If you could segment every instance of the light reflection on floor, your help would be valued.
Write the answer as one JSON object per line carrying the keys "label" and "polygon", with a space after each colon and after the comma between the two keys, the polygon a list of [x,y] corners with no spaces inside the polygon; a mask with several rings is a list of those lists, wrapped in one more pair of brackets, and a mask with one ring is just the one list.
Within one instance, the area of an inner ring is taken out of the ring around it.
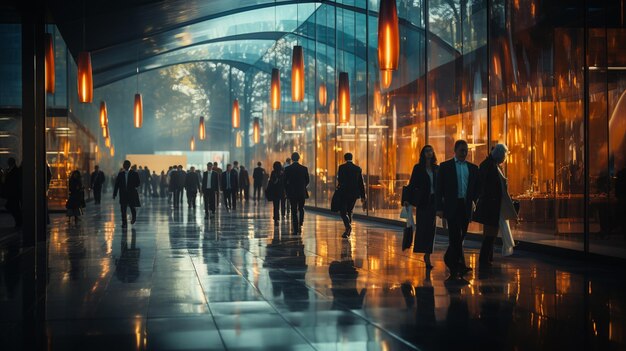
{"label": "light reflection on floor", "polygon": [[[433,271],[426,271],[420,255],[400,250],[401,234],[397,228],[357,221],[351,240],[341,240],[342,227],[338,218],[307,212],[302,236],[290,235],[288,220],[275,227],[270,219],[270,206],[249,204],[232,213],[218,211],[217,218],[205,221],[200,205],[195,213],[185,208],[174,213],[164,199],[144,200],[136,225],[122,231],[117,206],[109,199],[98,208],[90,204],[80,225],[69,225],[63,216],[53,217],[48,250],[49,278],[46,301],[48,343],[53,350],[90,349],[286,349],[350,350],[451,349],[537,349],[624,348],[624,279],[615,281],[616,268],[563,261],[521,252],[506,260],[496,254],[496,267],[485,272],[474,269],[465,282],[448,281],[442,258],[446,237],[437,237]],[[0,306],[10,312],[17,288],[10,255],[3,254]],[[0,326],[4,326],[3,341],[12,339],[7,330],[17,329],[10,313],[3,313]],[[476,268],[477,243],[468,242],[466,254],[470,265]]]}

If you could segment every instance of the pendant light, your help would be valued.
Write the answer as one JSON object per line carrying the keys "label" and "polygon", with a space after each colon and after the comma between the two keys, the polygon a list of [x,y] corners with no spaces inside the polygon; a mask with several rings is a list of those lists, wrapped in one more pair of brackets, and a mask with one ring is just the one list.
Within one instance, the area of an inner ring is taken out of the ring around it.
{"label": "pendant light", "polygon": [[272,110],[280,110],[280,100],[281,96],[280,87],[280,74],[279,69],[273,67],[271,77],[271,89],[270,93],[271,99],[271,106]]}
{"label": "pendant light", "polygon": [[260,142],[260,124],[258,116],[257,118],[254,118],[253,123],[253,140],[255,144],[259,144]]}
{"label": "pendant light", "polygon": [[232,113],[232,122],[233,128],[237,129],[238,128],[240,127],[240,112],[238,99],[233,100]]}
{"label": "pendant light", "polygon": [[241,148],[242,146],[242,134],[241,132],[237,132],[236,135],[235,147],[237,148]]}
{"label": "pendant light", "polygon": [[297,118],[295,114],[292,114],[291,119],[291,126],[292,130],[296,130],[297,126]]}
{"label": "pendant light", "polygon": [[320,106],[325,107],[327,102],[327,89],[325,84],[323,83],[321,83],[318,90],[318,97],[320,105]]}
{"label": "pendant light", "polygon": [[391,86],[392,80],[393,71],[386,70],[386,71],[381,70],[380,73],[380,84],[382,89],[387,89]]}
{"label": "pendant light", "polygon": [[[303,101],[304,97],[304,88],[305,84],[304,79],[304,61],[303,46],[298,45],[298,40],[293,48],[292,57],[292,102],[299,102]],[[297,8],[297,24],[299,27],[299,6],[300,5],[296,4]]]}
{"label": "pendant light", "polygon": [[53,94],[55,91],[55,55],[52,35],[50,33],[46,33],[45,36],[45,92]]}
{"label": "pendant light", "polygon": [[91,57],[89,52],[84,51],[79,53],[78,62],[78,88],[79,102],[84,103],[91,103],[93,99],[93,85],[92,70]]}
{"label": "pendant light", "polygon": [[113,157],[115,156],[115,150],[114,146],[111,146],[110,149],[110,156]]}
{"label": "pendant light", "polygon": [[380,0],[378,30],[378,58],[380,70],[387,71],[395,70],[398,68],[399,52],[399,30],[396,0]]}
{"label": "pendant light", "polygon": [[195,150],[195,140],[194,136],[191,136],[190,141],[190,150],[193,151]]}
{"label": "pendant light", "polygon": [[111,146],[111,142],[109,137],[106,137],[105,140],[105,146],[108,148],[112,147]]}
{"label": "pendant light", "polygon": [[103,129],[104,128],[108,125],[108,115],[106,103],[105,101],[101,101],[100,106],[100,115],[99,113],[100,119],[100,125]]}
{"label": "pendant light", "polygon": [[201,140],[205,140],[206,135],[205,128],[205,120],[203,116],[200,117],[199,126],[199,130],[198,132],[200,141]]}
{"label": "pendant light", "polygon": [[350,120],[350,98],[349,77],[347,72],[339,72],[338,96],[338,109],[339,119],[340,123],[348,123]]}
{"label": "pendant light", "polygon": [[105,125],[105,127],[103,127],[103,138],[109,138],[109,130],[108,125]]}
{"label": "pendant light", "polygon": [[134,97],[134,127],[136,128],[140,128],[142,127],[143,119],[143,109],[142,98],[141,94],[137,93],[136,93]]}
{"label": "pendant light", "polygon": [[[280,72],[278,68],[276,68],[276,52],[274,52],[274,64],[275,68],[272,69],[271,77],[270,96],[270,103],[272,110],[279,110],[281,101],[280,102],[281,97],[280,82]],[[274,31],[278,30],[277,29],[276,22],[276,0],[274,0]]]}

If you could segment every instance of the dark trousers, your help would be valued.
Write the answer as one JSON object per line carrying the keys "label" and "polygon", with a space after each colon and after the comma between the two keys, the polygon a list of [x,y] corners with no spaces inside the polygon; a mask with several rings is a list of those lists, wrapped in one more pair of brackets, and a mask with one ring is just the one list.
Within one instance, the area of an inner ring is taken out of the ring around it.
{"label": "dark trousers", "polygon": [[224,203],[225,207],[227,208],[236,209],[236,191],[234,190],[228,189],[223,191]]}
{"label": "dark trousers", "polygon": [[102,187],[95,187],[93,188],[94,202],[95,204],[99,204],[101,203],[101,199]]}
{"label": "dark trousers", "polygon": [[289,213],[290,205],[290,201],[284,197],[281,200],[281,212],[284,217],[285,215],[285,213]]}
{"label": "dark trousers", "polygon": [[204,204],[205,214],[208,214],[209,209],[212,213],[215,213],[216,207],[216,192],[212,190],[204,190],[203,196],[204,200]]}
{"label": "dark trousers", "polygon": [[448,225],[449,246],[444,256],[444,262],[451,272],[456,272],[467,267],[466,266],[463,248],[463,241],[466,235],[469,223],[466,206],[466,199],[458,199],[456,204],[455,215],[451,218],[446,218]]}
{"label": "dark trousers", "polygon": [[341,209],[340,210],[340,215],[346,229],[346,230],[351,229],[352,217],[353,210],[357,199],[346,199],[346,200],[342,205]]}
{"label": "dark trousers", "polygon": [[131,218],[133,221],[136,217],[136,211],[135,207],[129,206],[126,204],[121,204],[120,207],[121,207],[122,221],[123,224],[127,224],[127,207],[130,207],[131,211]]}
{"label": "dark trousers", "polygon": [[273,202],[273,220],[278,221],[280,220],[280,216],[281,200],[279,199],[271,201]]}
{"label": "dark trousers", "polygon": [[180,203],[180,195],[181,195],[178,190],[174,190],[173,193],[173,206],[174,208],[178,208]]}
{"label": "dark trousers", "polygon": [[179,204],[182,205],[183,203],[183,188],[180,188],[177,190],[178,194]]}
{"label": "dark trousers", "polygon": [[483,239],[480,251],[479,259],[479,263],[491,263],[493,260],[493,254],[495,241],[498,233],[499,228],[497,226],[483,225]]}
{"label": "dark trousers", "polygon": [[191,207],[195,208],[196,206],[196,200],[197,192],[193,192],[187,191],[186,193],[188,206]]}
{"label": "dark trousers", "polygon": [[243,197],[247,202],[249,199],[249,185],[245,186],[243,186],[240,191],[242,191],[243,195]]}
{"label": "dark trousers", "polygon": [[304,219],[304,209],[305,199],[289,199],[291,208],[291,212],[293,231],[294,233],[299,232],[300,225],[302,226]]}
{"label": "dark trousers", "polygon": [[19,199],[15,198],[9,198],[6,202],[5,206],[7,210],[13,217],[15,222],[15,226],[17,227],[21,227],[22,225],[22,219],[21,202]]}
{"label": "dark trousers", "polygon": [[259,201],[260,199],[262,187],[262,184],[260,184],[254,183],[254,190],[253,196],[255,201]]}

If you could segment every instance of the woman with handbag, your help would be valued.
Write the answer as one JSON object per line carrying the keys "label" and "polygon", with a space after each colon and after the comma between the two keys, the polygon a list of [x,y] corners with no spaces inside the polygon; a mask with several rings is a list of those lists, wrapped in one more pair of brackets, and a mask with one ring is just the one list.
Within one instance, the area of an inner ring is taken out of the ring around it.
{"label": "woman with handbag", "polygon": [[416,207],[416,229],[413,252],[418,253],[424,253],[424,260],[427,269],[433,268],[430,258],[434,248],[434,240],[436,232],[436,215],[435,194],[437,175],[439,168],[434,148],[430,145],[425,145],[420,152],[419,162],[414,166],[408,186],[408,200],[404,204],[405,206],[412,205]]}
{"label": "woman with handbag", "polygon": [[69,195],[68,199],[66,203],[67,215],[71,222],[71,217],[74,217],[76,223],[78,224],[79,218],[82,214],[82,208],[85,207],[84,194],[84,188],[82,184],[81,174],[77,169],[71,173],[69,181]]}
{"label": "woman with handbag", "polygon": [[273,163],[273,169],[270,176],[266,190],[265,189],[266,198],[273,203],[273,219],[276,226],[279,225],[281,204],[285,197],[285,192],[283,170],[282,164],[277,161]]}
{"label": "woman with handbag", "polygon": [[501,165],[505,160],[509,149],[503,144],[497,144],[493,148],[485,160],[480,164],[479,171],[481,189],[473,219],[476,222],[483,224],[483,240],[480,252],[479,261],[480,266],[484,268],[492,266],[493,258],[493,251],[495,240],[499,231],[502,236],[503,244],[502,254],[505,256],[511,255],[515,246],[509,226],[509,220],[517,220],[517,211],[511,198],[508,192],[507,179],[502,172]]}

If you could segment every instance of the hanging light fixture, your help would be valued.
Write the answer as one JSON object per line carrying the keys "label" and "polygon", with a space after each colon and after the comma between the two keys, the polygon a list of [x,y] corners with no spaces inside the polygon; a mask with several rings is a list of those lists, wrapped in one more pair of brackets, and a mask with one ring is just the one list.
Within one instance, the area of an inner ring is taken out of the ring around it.
{"label": "hanging light fixture", "polygon": [[387,71],[395,70],[398,68],[399,52],[399,30],[396,0],[380,0],[378,30],[378,58],[380,70]]}
{"label": "hanging light fixture", "polygon": [[140,128],[142,127],[143,119],[143,109],[142,98],[141,94],[137,93],[136,93],[134,97],[134,127],[136,128]]}
{"label": "hanging light fixture", "polygon": [[199,126],[199,131],[198,129],[199,139],[201,140],[205,140],[206,135],[205,128],[205,120],[203,116],[200,117]]}
{"label": "hanging light fixture", "polygon": [[241,132],[237,132],[236,135],[235,147],[237,148],[241,148],[242,146],[242,134]]}
{"label": "hanging light fixture", "polygon": [[292,62],[292,101],[297,102],[303,101],[304,97],[304,64],[303,47],[298,45],[293,47]]}
{"label": "hanging light fixture", "polygon": [[84,103],[91,103],[93,99],[93,83],[92,70],[91,57],[89,52],[84,51],[79,53],[78,62],[78,88],[79,102]]}
{"label": "hanging light fixture", "polygon": [[280,72],[278,68],[273,68],[271,76],[271,89],[270,93],[271,99],[271,106],[272,110],[280,110],[280,100],[281,96],[280,87]]}
{"label": "hanging light fixture", "polygon": [[111,146],[111,142],[109,137],[106,137],[105,140],[105,146],[108,148],[112,147]]}
{"label": "hanging light fixture", "polygon": [[292,130],[295,130],[297,126],[297,118],[295,114],[292,114],[291,119],[291,124]]}
{"label": "hanging light fixture", "polygon": [[190,150],[193,151],[195,150],[195,140],[194,136],[191,136],[190,141]]}
{"label": "hanging light fixture", "polygon": [[103,138],[105,138],[105,139],[109,137],[109,130],[108,125],[105,125],[103,128]]}
{"label": "hanging light fixture", "polygon": [[338,107],[339,119],[340,123],[348,123],[350,119],[350,98],[349,77],[347,72],[339,72],[338,97]]}
{"label": "hanging light fixture", "polygon": [[110,156],[113,157],[115,156],[115,150],[114,146],[111,146],[110,149]]}
{"label": "hanging light fixture", "polygon": [[381,70],[380,73],[380,85],[382,89],[387,89],[391,86],[392,80],[393,71],[388,71],[390,70],[385,71]]}
{"label": "hanging light fixture", "polygon": [[107,110],[106,103],[105,101],[101,101],[100,108],[100,124],[102,128],[105,128],[108,124],[108,114]]}
{"label": "hanging light fixture", "polygon": [[45,89],[47,93],[53,94],[55,91],[55,55],[52,36],[50,33],[46,33],[45,36]]}
{"label": "hanging light fixture", "polygon": [[233,100],[232,115],[232,122],[233,128],[237,129],[238,128],[240,127],[240,112],[238,99]]}
{"label": "hanging light fixture", "polygon": [[318,90],[318,96],[319,102],[322,107],[325,107],[327,102],[327,89],[325,84],[323,83],[321,83]]}
{"label": "hanging light fixture", "polygon": [[259,118],[254,118],[253,123],[253,140],[255,144],[261,143],[260,142],[260,125]]}

